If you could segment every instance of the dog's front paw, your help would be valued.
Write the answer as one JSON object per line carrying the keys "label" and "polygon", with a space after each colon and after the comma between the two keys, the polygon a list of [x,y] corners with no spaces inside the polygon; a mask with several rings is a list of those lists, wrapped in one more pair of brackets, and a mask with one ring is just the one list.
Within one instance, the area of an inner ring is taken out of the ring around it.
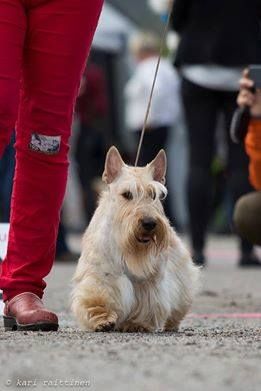
{"label": "dog's front paw", "polygon": [[115,328],[116,323],[114,322],[107,321],[109,322],[104,322],[96,326],[95,331],[96,332],[106,332],[113,331]]}
{"label": "dog's front paw", "polygon": [[96,306],[98,307],[93,307],[88,309],[89,315],[89,323],[90,329],[96,332],[102,332],[111,331],[115,329],[115,327],[118,317],[117,313],[114,311],[106,311],[106,307],[102,306]]}

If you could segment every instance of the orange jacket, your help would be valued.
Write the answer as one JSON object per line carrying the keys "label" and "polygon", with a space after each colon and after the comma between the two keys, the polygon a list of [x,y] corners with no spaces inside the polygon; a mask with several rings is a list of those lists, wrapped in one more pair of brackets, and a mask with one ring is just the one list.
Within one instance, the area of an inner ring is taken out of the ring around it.
{"label": "orange jacket", "polygon": [[261,119],[252,119],[249,126],[248,132],[246,137],[245,142],[246,151],[250,159],[249,169],[250,181],[257,190],[261,190]]}

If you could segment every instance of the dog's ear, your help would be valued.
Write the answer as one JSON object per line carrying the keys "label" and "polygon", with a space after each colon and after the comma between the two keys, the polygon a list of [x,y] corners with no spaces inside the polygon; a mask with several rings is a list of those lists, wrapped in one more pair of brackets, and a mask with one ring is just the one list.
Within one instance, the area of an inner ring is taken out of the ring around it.
{"label": "dog's ear", "polygon": [[109,150],[106,157],[105,164],[104,172],[102,178],[105,183],[109,184],[113,182],[120,173],[121,169],[125,165],[118,150],[115,146],[112,146]]}
{"label": "dog's ear", "polygon": [[163,184],[165,184],[165,179],[167,167],[167,159],[165,151],[162,148],[155,158],[149,165],[149,166],[153,171],[153,179]]}

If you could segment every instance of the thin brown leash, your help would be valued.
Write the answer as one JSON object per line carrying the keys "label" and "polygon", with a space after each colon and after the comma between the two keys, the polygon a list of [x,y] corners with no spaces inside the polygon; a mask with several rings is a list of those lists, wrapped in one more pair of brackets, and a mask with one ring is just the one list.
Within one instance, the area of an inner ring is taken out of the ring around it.
{"label": "thin brown leash", "polygon": [[165,24],[165,25],[161,39],[160,49],[156,67],[154,76],[152,86],[150,93],[149,100],[148,104],[144,121],[143,127],[140,138],[136,156],[135,163],[135,167],[137,167],[140,155],[142,145],[145,133],[145,132],[147,128],[148,119],[151,107],[152,100],[156,82],[158,74],[159,68],[165,45],[167,35],[170,23],[171,16],[172,12],[172,5],[173,1],[172,0],[169,8],[167,20]]}

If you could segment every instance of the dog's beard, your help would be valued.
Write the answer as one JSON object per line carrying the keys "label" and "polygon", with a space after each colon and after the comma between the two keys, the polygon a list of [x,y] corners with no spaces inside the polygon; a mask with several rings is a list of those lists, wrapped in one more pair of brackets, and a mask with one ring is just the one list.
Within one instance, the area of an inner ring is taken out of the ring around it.
{"label": "dog's beard", "polygon": [[129,271],[135,276],[142,278],[147,278],[156,273],[160,266],[157,261],[160,253],[169,246],[169,232],[167,223],[164,218],[159,217],[157,220],[157,228],[150,233],[144,231],[138,221],[133,225],[133,219],[126,220],[121,224],[120,233],[119,231],[120,246],[125,264]]}

